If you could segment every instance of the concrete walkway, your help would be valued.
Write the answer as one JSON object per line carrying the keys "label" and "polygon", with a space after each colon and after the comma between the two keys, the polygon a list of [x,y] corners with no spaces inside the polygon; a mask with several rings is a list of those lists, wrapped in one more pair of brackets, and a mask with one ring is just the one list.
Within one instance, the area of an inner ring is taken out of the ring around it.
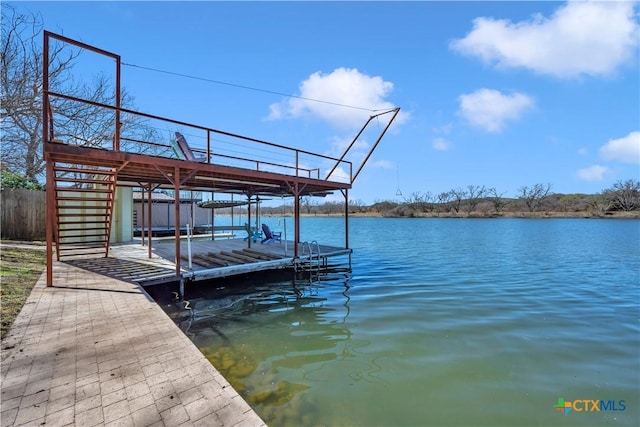
{"label": "concrete walkway", "polygon": [[61,426],[74,425],[88,427],[97,425],[120,426],[265,426],[264,422],[237,393],[152,299],[137,285],[115,279],[62,263],[54,262],[54,288],[46,288],[44,274],[34,288],[23,309],[2,343],[1,396],[1,426]]}

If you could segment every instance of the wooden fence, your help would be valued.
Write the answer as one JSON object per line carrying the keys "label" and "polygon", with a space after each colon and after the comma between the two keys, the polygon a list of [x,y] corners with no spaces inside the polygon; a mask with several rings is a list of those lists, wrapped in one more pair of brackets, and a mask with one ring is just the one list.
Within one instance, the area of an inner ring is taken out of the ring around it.
{"label": "wooden fence", "polygon": [[46,216],[45,199],[46,191],[22,189],[3,189],[0,193],[0,234],[3,239],[22,240],[29,241],[45,239],[45,226]]}

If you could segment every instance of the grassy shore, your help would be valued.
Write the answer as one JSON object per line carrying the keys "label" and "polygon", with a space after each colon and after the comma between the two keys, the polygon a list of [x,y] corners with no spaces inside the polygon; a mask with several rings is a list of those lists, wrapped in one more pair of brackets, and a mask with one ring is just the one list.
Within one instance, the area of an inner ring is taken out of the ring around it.
{"label": "grassy shore", "polygon": [[41,250],[9,247],[4,246],[0,251],[0,307],[1,329],[1,336],[3,339],[22,308],[32,289],[41,275],[45,268],[45,251]]}

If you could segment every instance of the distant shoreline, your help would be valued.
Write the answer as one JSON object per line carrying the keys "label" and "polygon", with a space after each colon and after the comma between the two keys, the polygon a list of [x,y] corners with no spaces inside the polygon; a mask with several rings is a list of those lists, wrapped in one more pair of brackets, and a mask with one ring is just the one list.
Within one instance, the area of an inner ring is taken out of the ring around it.
{"label": "distant shoreline", "polygon": [[[404,216],[384,215],[380,213],[374,212],[349,213],[349,217],[393,218],[469,218],[490,219],[511,218],[534,219],[556,218],[579,219],[640,219],[640,211],[627,212],[594,213],[588,212],[507,212],[498,214],[492,213],[474,213],[470,214],[462,213],[457,214],[447,213],[421,213],[410,216]],[[340,217],[344,217],[344,213],[318,214],[311,214],[301,213],[301,217],[333,218]],[[263,214],[263,217],[275,217],[283,215],[275,215]]]}

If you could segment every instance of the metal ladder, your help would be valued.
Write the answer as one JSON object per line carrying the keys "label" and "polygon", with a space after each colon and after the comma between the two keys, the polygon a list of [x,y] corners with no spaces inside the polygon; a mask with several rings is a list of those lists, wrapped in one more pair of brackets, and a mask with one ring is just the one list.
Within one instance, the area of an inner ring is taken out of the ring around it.
{"label": "metal ladder", "polygon": [[[312,284],[321,282],[327,280],[333,280],[336,274],[345,275],[351,272],[351,253],[349,256],[348,267],[333,264],[329,264],[327,256],[323,256],[317,240],[310,241],[305,241],[301,243],[301,258],[294,266],[295,275],[294,280],[294,284]],[[297,274],[301,274],[305,277],[301,279]]]}
{"label": "metal ladder", "polygon": [[314,240],[310,242],[306,241],[302,243],[302,256],[308,255],[307,261],[301,263],[303,271],[315,272],[320,273],[326,266],[326,257],[322,257],[318,241]]}

